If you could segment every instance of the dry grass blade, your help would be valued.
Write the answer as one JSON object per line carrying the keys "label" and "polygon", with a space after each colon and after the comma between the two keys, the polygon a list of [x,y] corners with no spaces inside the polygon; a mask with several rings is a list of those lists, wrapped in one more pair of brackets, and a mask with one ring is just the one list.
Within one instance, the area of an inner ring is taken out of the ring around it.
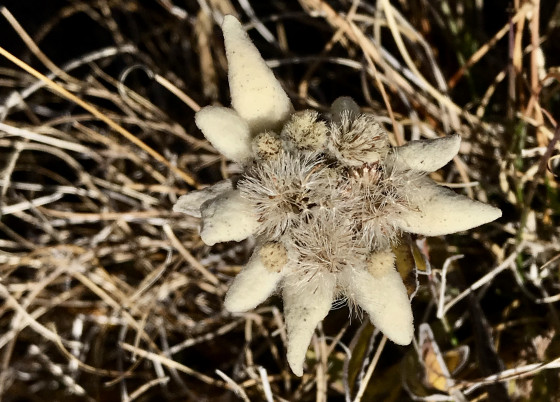
{"label": "dry grass blade", "polygon": [[354,402],[360,402],[364,395],[366,389],[372,376],[379,359],[387,341],[387,338],[384,334],[376,350],[372,360],[368,367],[367,371],[361,381],[361,383],[357,393],[354,399]]}
{"label": "dry grass blade", "polygon": [[89,112],[94,116],[104,122],[110,127],[122,135],[128,140],[136,145],[145,151],[158,161],[164,164],[183,179],[187,183],[196,187],[196,182],[191,176],[169,163],[169,161],[160,154],[148,146],[136,137],[102,113],[98,109],[77,97],[73,94],[55,82],[31,67],[1,47],[0,48],[0,54],[15,64],[22,69],[45,83],[51,89],[65,98],[75,103]]}
{"label": "dry grass blade", "polygon": [[152,361],[160,363],[167,367],[175,369],[192,376],[205,383],[216,386],[223,387],[227,387],[232,386],[228,383],[223,383],[203,374],[199,373],[192,369],[175,361],[156,353],[146,351],[138,348],[132,345],[126,343],[121,345],[125,350],[133,352],[140,357],[148,359]]}

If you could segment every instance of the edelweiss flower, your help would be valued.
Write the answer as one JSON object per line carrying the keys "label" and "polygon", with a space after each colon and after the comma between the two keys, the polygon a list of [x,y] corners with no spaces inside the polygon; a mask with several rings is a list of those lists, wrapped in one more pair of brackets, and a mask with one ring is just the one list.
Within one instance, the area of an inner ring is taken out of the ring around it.
{"label": "edelweiss flower", "polygon": [[228,158],[244,165],[245,171],[237,182],[224,181],[206,189],[188,194],[180,198],[173,209],[202,218],[201,238],[208,245],[228,241],[240,241],[252,235],[257,235],[257,246],[250,260],[233,282],[225,298],[225,308],[231,312],[243,312],[254,308],[278,289],[282,292],[288,341],[287,360],[296,375],[302,375],[306,351],[316,326],[327,314],[334,299],[344,297],[367,312],[372,322],[393,342],[403,345],[410,344],[414,332],[411,305],[404,285],[394,263],[395,257],[391,249],[403,231],[432,237],[470,229],[501,217],[500,209],[469,199],[437,184],[426,175],[444,166],[458,153],[460,140],[458,135],[432,140],[411,142],[401,147],[391,148],[385,131],[371,115],[361,114],[357,105],[348,97],[334,101],[328,121],[313,110],[294,112],[290,100],[237,20],[227,15],[222,25],[229,68],[228,75],[233,107],[207,106],[195,115],[197,125],[216,149]]}

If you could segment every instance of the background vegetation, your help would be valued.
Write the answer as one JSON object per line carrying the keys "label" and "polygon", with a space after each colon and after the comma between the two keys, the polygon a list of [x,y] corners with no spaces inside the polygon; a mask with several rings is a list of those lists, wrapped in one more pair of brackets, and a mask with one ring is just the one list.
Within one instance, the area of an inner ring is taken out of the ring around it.
{"label": "background vegetation", "polygon": [[[0,19],[0,396],[7,401],[40,400],[265,400],[269,401],[380,400],[560,400],[560,355],[558,302],[560,298],[559,185],[560,51],[560,5],[553,0],[395,1],[308,0],[273,2],[242,0],[48,0],[4,1]],[[464,233],[439,238],[402,240],[400,262],[402,270],[416,262],[421,274],[413,306],[419,337],[411,347],[397,347],[343,306],[333,310],[315,333],[303,378],[293,377],[285,360],[285,334],[280,298],[273,298],[254,311],[240,315],[228,315],[221,306],[228,283],[250,256],[252,241],[205,246],[198,236],[199,220],[170,212],[179,195],[237,173],[239,167],[223,159],[202,137],[192,117],[202,104],[229,104],[227,69],[219,23],[223,14],[237,14],[297,107],[326,111],[336,96],[352,96],[365,110],[376,114],[389,132],[393,145],[460,132],[463,139],[460,155],[432,177],[472,197],[500,207],[504,216],[498,221]]]}

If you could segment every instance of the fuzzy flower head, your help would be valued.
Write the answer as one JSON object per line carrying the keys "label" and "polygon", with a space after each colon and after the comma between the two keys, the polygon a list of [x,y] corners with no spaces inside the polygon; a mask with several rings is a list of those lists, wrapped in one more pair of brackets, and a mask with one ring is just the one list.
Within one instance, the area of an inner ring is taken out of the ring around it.
{"label": "fuzzy flower head", "polygon": [[226,157],[243,165],[244,171],[237,182],[224,181],[203,190],[192,192],[180,198],[174,209],[202,218],[201,238],[208,245],[229,241],[240,241],[252,235],[257,235],[257,246],[247,264],[234,280],[225,298],[225,308],[231,312],[243,312],[256,307],[277,290],[282,293],[288,340],[287,359],[294,373],[302,376],[306,351],[316,326],[327,314],[336,298],[343,297],[364,310],[374,324],[393,342],[403,345],[410,344],[414,331],[412,310],[405,286],[395,267],[395,257],[391,248],[403,232],[435,236],[466,230],[494,220],[501,216],[500,209],[469,199],[437,184],[426,175],[448,163],[459,151],[460,137],[456,135],[432,140],[411,142],[401,147],[391,148],[384,128],[370,115],[362,114],[353,99],[342,97],[334,102],[329,114],[322,115],[312,110],[294,111],[290,100],[237,20],[226,15],[222,26],[225,42],[232,107],[207,106],[195,115],[197,125],[212,145]]}

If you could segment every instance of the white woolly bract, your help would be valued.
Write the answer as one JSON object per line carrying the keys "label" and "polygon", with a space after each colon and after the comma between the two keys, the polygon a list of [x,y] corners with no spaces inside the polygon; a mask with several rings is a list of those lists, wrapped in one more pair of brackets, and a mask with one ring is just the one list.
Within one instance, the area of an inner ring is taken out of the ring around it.
{"label": "white woolly bract", "polygon": [[389,144],[387,134],[383,128],[375,119],[372,115],[366,114],[362,114],[356,117],[349,111],[343,111],[340,117],[340,123],[332,123],[330,129],[330,136],[328,144],[328,148],[335,158],[344,164],[351,166],[357,166],[379,162],[383,160],[389,151]]}
{"label": "white woolly bract", "polygon": [[436,236],[454,233],[470,229],[499,218],[502,214],[501,210],[490,205],[478,201],[472,200],[465,196],[456,193],[451,189],[438,185],[430,179],[426,178],[420,181],[420,189],[414,193],[416,197],[412,204],[413,208],[400,215],[398,221],[399,226],[407,232],[431,236]]}
{"label": "white woolly bract", "polygon": [[368,313],[373,324],[395,343],[405,346],[411,342],[414,331],[412,310],[405,286],[400,275],[394,268],[387,271],[384,275],[375,277],[364,269],[348,268],[352,271],[346,273],[346,277],[351,279],[346,293],[351,299]]}
{"label": "white woolly bract", "polygon": [[215,198],[204,203],[201,207],[202,222],[201,235],[202,240],[208,245],[213,245],[220,242],[244,240],[255,232],[259,226],[258,218],[252,209],[251,205],[243,198],[238,190],[230,190]]}
{"label": "white woolly bract", "polygon": [[300,286],[296,286],[290,282],[292,278],[286,278],[283,288],[284,312],[287,331],[288,344],[287,359],[292,371],[300,377],[303,373],[303,364],[307,350],[317,324],[328,314],[335,294],[336,278],[333,274],[324,278],[317,277]]}
{"label": "white woolly bract", "polygon": [[228,65],[228,78],[232,100],[232,106],[249,125],[253,134],[266,130],[278,128],[292,113],[292,106],[290,100],[280,84],[236,18],[230,15],[225,15],[222,26]]}
{"label": "white woolly bract", "polygon": [[227,310],[231,312],[243,312],[254,308],[259,304],[268,298],[275,289],[282,276],[281,270],[271,270],[263,260],[261,253],[262,247],[257,247],[246,266],[242,270],[236,277],[230,287],[226,295],[224,305]]}
{"label": "white woolly bract", "polygon": [[450,136],[427,140],[412,141],[402,146],[395,148],[388,159],[388,164],[393,165],[398,169],[411,169],[426,172],[432,172],[441,168],[447,164],[458,153],[461,141],[460,135],[452,135]]}
{"label": "white woolly bract", "polygon": [[215,198],[228,191],[233,189],[232,180],[223,180],[213,185],[200,190],[190,192],[180,197],[173,207],[173,212],[181,212],[191,216],[201,218],[201,211],[200,209],[203,203]]}
{"label": "white woolly bract", "polygon": [[246,121],[241,118],[233,109],[216,106],[207,106],[198,111],[195,116],[195,120],[196,124],[210,142],[221,154],[234,161],[241,162],[250,158],[252,154],[250,129]]}

